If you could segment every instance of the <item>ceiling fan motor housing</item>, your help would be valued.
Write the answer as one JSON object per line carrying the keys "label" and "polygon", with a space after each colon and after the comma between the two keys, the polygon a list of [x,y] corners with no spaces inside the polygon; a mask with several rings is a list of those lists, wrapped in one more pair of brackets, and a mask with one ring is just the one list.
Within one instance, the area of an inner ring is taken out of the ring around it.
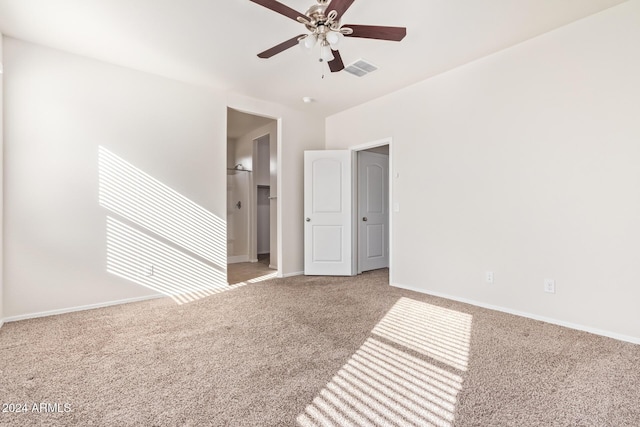
{"label": "ceiling fan motor housing", "polygon": [[308,30],[312,32],[318,32],[323,33],[330,29],[337,31],[340,25],[339,20],[336,15],[331,13],[327,16],[325,13],[328,7],[325,1],[324,4],[313,5],[307,10],[305,14],[310,22],[304,23]]}

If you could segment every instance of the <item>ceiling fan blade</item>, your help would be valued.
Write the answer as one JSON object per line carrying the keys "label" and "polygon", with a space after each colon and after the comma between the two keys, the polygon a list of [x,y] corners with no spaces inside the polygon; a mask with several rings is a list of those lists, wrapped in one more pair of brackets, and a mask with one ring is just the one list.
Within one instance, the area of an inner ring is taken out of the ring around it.
{"label": "ceiling fan blade", "polygon": [[330,11],[335,10],[337,13],[337,17],[340,18],[352,4],[355,0],[332,0],[327,9],[327,11]]}
{"label": "ceiling fan blade", "polygon": [[328,62],[328,66],[329,66],[331,72],[338,72],[344,69],[345,67],[340,54],[338,50],[332,52],[334,57],[334,59]]}
{"label": "ceiling fan blade", "polygon": [[342,26],[353,30],[353,34],[345,34],[345,36],[384,40],[395,41],[401,41],[406,35],[406,27],[400,27],[375,26],[367,25],[350,25],[346,24]]}
{"label": "ceiling fan blade", "polygon": [[288,17],[294,20],[298,21],[297,17],[302,17],[307,19],[305,14],[299,12],[275,0],[249,0],[264,7]]}
{"label": "ceiling fan blade", "polygon": [[271,57],[277,54],[298,44],[298,39],[303,36],[302,34],[292,38],[273,47],[265,51],[258,54],[258,57],[266,59]]}

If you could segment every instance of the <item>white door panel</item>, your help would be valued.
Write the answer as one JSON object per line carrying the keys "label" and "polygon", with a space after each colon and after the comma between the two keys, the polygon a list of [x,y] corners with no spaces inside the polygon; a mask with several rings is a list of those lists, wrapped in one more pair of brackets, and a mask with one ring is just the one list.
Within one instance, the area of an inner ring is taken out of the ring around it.
{"label": "white door panel", "polygon": [[312,259],[314,263],[321,262],[341,262],[343,258],[342,250],[343,232],[343,227],[341,226],[312,225],[313,241]]}
{"label": "white door panel", "polygon": [[313,175],[312,180],[312,192],[313,196],[312,201],[312,213],[342,213],[342,161],[331,158],[320,158],[312,162],[311,166]]}
{"label": "white door panel", "polygon": [[[366,175],[365,181],[366,201],[366,212],[372,214],[384,214],[384,206],[385,202],[384,187],[385,189],[384,174],[385,176],[383,165],[375,163],[376,164],[369,164],[367,163],[364,170]],[[370,153],[366,153],[365,157]],[[361,156],[364,153],[360,153]]]}
{"label": "white door panel", "polygon": [[305,151],[304,187],[305,191],[304,200],[305,222],[305,275],[352,275],[351,234],[351,193],[351,152],[344,150],[325,150],[323,151]]}
{"label": "white door panel", "polygon": [[389,233],[388,228],[389,224],[388,199],[388,172],[389,164],[387,155],[362,151],[358,155],[358,272],[389,267],[389,244],[388,239]]}
{"label": "white door panel", "polygon": [[366,253],[367,258],[375,258],[384,257],[385,247],[384,249],[385,241],[385,226],[382,224],[368,224],[364,227],[366,227],[367,240]]}

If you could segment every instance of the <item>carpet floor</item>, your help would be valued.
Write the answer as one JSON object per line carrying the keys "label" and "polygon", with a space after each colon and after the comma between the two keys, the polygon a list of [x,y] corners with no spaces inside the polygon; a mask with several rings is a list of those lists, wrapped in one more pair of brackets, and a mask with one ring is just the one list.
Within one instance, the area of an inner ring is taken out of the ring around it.
{"label": "carpet floor", "polygon": [[391,426],[640,426],[640,346],[388,286],[386,269],[350,278],[320,277],[296,277],[251,283],[181,306],[168,298],[10,323],[0,328],[0,425],[5,426]]}

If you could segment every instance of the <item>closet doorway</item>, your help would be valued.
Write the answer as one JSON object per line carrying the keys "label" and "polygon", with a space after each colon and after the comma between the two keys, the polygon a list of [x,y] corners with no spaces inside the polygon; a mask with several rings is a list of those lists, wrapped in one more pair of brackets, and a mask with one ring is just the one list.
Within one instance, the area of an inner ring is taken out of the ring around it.
{"label": "closet doorway", "polygon": [[227,133],[227,247],[228,263],[227,267],[228,282],[232,284],[257,279],[276,274],[278,268],[277,247],[277,120],[250,114],[228,108]]}

